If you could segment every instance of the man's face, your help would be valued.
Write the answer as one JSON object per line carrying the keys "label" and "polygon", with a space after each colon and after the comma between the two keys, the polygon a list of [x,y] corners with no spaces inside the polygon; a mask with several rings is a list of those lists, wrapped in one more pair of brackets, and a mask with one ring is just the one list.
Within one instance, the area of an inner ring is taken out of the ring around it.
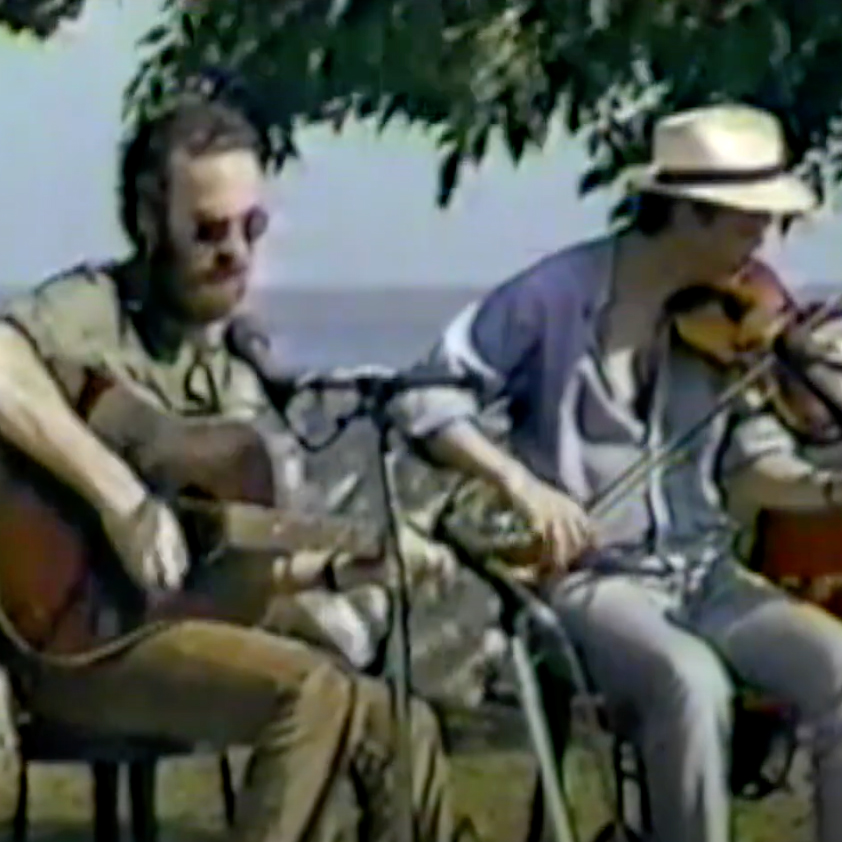
{"label": "man's face", "polygon": [[761,245],[772,221],[770,214],[744,212],[725,207],[708,206],[702,207],[688,203],[682,203],[676,208],[674,232],[681,242],[682,250],[698,269],[701,281],[711,281],[730,276],[740,270],[749,258]]}
{"label": "man's face", "polygon": [[265,180],[258,160],[252,151],[237,150],[193,156],[178,152],[172,157],[169,183],[165,251],[172,270],[163,282],[168,284],[167,297],[180,316],[195,324],[207,324],[227,318],[242,299],[247,289],[256,245],[268,226],[268,216],[263,203]]}

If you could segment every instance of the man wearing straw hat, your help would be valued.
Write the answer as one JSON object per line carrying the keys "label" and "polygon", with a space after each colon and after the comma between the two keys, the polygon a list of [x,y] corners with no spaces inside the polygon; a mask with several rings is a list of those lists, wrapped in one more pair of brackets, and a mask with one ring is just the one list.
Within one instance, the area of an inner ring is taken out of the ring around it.
{"label": "man wearing straw hat", "polygon": [[[734,525],[726,505],[821,510],[842,502],[841,475],[818,471],[798,456],[794,439],[773,415],[753,412],[745,403],[717,416],[690,444],[682,462],[652,470],[600,519],[589,519],[587,508],[623,471],[710,412],[726,384],[726,375],[683,346],[666,326],[664,303],[681,288],[766,268],[752,257],[774,221],[805,214],[815,207],[812,191],[786,169],[786,150],[780,123],[769,113],[742,105],[719,105],[673,114],[655,126],[652,163],[627,175],[637,205],[631,224],[619,231],[551,254],[461,312],[446,329],[428,365],[479,375],[485,387],[480,401],[447,392],[415,396],[401,405],[406,429],[436,461],[491,482],[533,523],[559,568],[568,570],[550,597],[611,709],[623,712],[648,773],[655,838],[659,842],[725,842],[730,834],[728,771],[734,678],[795,706],[815,741],[817,838],[823,842],[842,840],[842,625],[821,610],[795,601],[733,560]],[[473,422],[481,406],[502,401],[510,419],[511,456],[487,441]]]}

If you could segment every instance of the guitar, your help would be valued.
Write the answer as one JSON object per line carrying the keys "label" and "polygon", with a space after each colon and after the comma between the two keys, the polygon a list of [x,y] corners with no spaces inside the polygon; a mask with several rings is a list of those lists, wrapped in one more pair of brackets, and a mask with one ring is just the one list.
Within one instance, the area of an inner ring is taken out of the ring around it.
{"label": "guitar", "polygon": [[[359,565],[380,563],[382,530],[340,518],[300,515],[276,506],[276,486],[271,455],[264,437],[248,422],[184,418],[161,411],[133,386],[100,373],[83,370],[85,386],[76,409],[97,435],[132,466],[153,491],[169,501],[180,520],[190,552],[191,566],[184,588],[151,601],[132,583],[102,530],[96,511],[38,464],[10,445],[0,443],[0,611],[4,634],[40,656],[77,662],[114,649],[159,621],[200,617],[256,623],[272,592],[275,559],[300,549],[331,550],[341,547]],[[227,591],[241,573],[251,575],[250,616],[225,604]]]}
{"label": "guitar", "polygon": [[838,510],[814,512],[804,511],[764,510],[758,516],[755,527],[754,540],[749,561],[750,567],[800,598],[818,604],[835,616],[842,618],[842,519]]}

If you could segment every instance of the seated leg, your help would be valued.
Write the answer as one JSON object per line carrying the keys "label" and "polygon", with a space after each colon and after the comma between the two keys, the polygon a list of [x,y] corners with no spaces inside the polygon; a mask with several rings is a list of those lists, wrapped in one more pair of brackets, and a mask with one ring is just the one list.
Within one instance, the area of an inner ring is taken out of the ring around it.
{"label": "seated leg", "polygon": [[17,801],[13,821],[13,836],[14,842],[24,842],[28,837],[29,826],[28,822],[29,816],[28,812],[29,798],[28,760],[23,756],[19,758],[18,787]]}
{"label": "seated leg", "polygon": [[[384,683],[361,677],[335,663],[334,659],[297,642],[254,629],[223,624],[195,621],[171,624],[144,637],[124,651],[82,671],[56,669],[45,673],[31,701],[34,712],[57,721],[118,733],[153,736],[226,748],[237,743],[254,747],[240,796],[232,840],[287,842],[357,839],[362,814],[384,835],[369,839],[389,838],[395,801],[394,778],[395,738],[389,689]],[[421,837],[430,842],[450,842],[453,830],[447,769],[437,724],[429,708],[415,699],[412,708],[413,780],[412,809]]]}
{"label": "seated leg", "polygon": [[842,623],[823,610],[791,598],[759,577],[736,568],[727,575],[723,573],[700,615],[699,630],[711,639],[742,680],[786,704],[793,705],[801,721],[810,727],[815,774],[815,812],[819,841],[837,842],[842,824]]}
{"label": "seated leg", "polygon": [[630,734],[641,755],[646,774],[654,837],[657,842],[728,842],[730,831],[727,763],[730,738],[732,689],[725,670],[712,650],[703,641],[676,626],[666,617],[670,601],[651,583],[625,576],[604,576],[582,573],[572,575],[554,595],[553,601],[578,649],[583,653],[588,670],[614,721],[628,723]]}
{"label": "seated leg", "polygon": [[148,762],[134,762],[129,765],[129,786],[131,809],[131,818],[133,842],[156,842],[158,834],[156,806],[156,764],[153,760]]}
{"label": "seated leg", "polygon": [[119,785],[119,765],[114,763],[97,762],[92,765],[94,813],[94,842],[113,842],[119,838],[119,818],[118,807]]}
{"label": "seated leg", "polygon": [[233,780],[233,776],[230,761],[227,753],[221,753],[219,760],[220,782],[224,811],[224,815],[227,827],[233,827],[235,819],[236,799]]}

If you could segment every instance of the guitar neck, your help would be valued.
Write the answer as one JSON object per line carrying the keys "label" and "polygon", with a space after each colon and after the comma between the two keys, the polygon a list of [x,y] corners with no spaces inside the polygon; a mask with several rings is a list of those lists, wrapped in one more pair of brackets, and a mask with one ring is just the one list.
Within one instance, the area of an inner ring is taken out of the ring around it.
{"label": "guitar neck", "polygon": [[382,548],[382,531],[352,520],[333,516],[309,515],[242,502],[229,502],[221,503],[190,498],[179,500],[179,507],[187,511],[212,515],[222,530],[225,544],[235,550],[253,553],[280,555],[300,551],[326,551],[340,549],[353,555],[370,558],[379,555]]}

